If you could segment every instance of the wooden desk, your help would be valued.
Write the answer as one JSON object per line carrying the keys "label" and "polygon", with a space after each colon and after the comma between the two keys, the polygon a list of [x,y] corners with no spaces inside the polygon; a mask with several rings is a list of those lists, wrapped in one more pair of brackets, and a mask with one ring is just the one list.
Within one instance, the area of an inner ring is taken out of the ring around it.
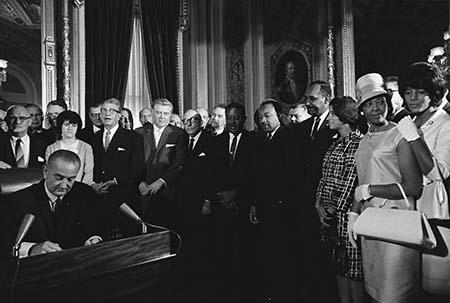
{"label": "wooden desk", "polygon": [[[175,255],[170,252],[170,231],[162,231],[129,238],[120,239],[91,246],[86,246],[53,253],[20,259],[20,266],[14,290],[15,302],[81,302],[130,302],[129,298],[145,298],[145,302],[152,302],[151,298],[142,294],[146,292],[151,295],[151,289],[165,279],[170,267],[170,261]],[[2,290],[1,302],[9,302],[8,288]]]}

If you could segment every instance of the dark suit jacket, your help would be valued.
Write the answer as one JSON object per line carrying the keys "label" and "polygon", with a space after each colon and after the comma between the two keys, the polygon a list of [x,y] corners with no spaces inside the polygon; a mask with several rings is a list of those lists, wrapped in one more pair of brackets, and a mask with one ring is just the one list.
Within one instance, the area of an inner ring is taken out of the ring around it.
{"label": "dark suit jacket", "polygon": [[205,199],[211,200],[215,196],[212,188],[213,172],[213,151],[215,139],[212,135],[204,131],[203,130],[193,150],[187,150],[182,171],[180,177],[179,186],[177,192],[177,196],[183,218],[187,220],[191,223],[197,222],[201,215],[201,210]]}
{"label": "dark suit jacket", "polygon": [[148,185],[161,178],[166,182],[167,188],[165,189],[174,189],[183,165],[187,148],[187,135],[182,129],[169,125],[164,130],[159,141],[158,146],[156,146],[153,132],[154,124],[149,124],[144,127],[143,137],[144,141],[145,172],[142,176],[142,178]]}
{"label": "dark suit jacket", "polygon": [[231,165],[229,153],[230,145],[229,140],[231,135],[226,131],[218,136],[216,138],[214,157],[214,183],[215,193],[225,190],[235,189],[239,193],[235,201],[238,205],[240,211],[247,213],[250,205],[254,204],[255,196],[258,166],[259,159],[258,154],[263,144],[261,139],[248,131],[244,130],[238,144],[233,163]]}
{"label": "dark suit jacket", "polygon": [[71,190],[63,198],[57,212],[52,214],[49,203],[49,198],[45,191],[44,180],[38,183],[17,192],[7,197],[6,204],[2,205],[2,211],[0,219],[0,240],[3,252],[9,251],[13,244],[21,222],[25,214],[29,213],[35,216],[34,220],[29,231],[24,239],[25,242],[32,242],[39,243],[48,240],[57,243],[64,249],[80,246],[90,237],[94,235],[103,236],[100,227],[97,223],[97,210],[96,196],[90,187],[80,182],[75,182]]}
{"label": "dark suit jacket", "polygon": [[[305,172],[305,174],[301,174],[301,180],[292,176],[288,179],[292,180],[296,179],[297,184],[300,182],[303,187],[304,193],[308,195],[308,197],[314,196],[318,184],[322,174],[322,162],[325,153],[333,141],[333,137],[337,138],[338,134],[335,130],[330,130],[328,126],[328,122],[326,119],[320,127],[313,138],[310,137],[311,130],[314,122],[314,117],[312,117],[293,127],[289,136],[295,138],[294,145],[289,156],[289,161],[295,165],[296,172]],[[292,191],[293,196],[299,195],[294,191]],[[295,182],[288,186],[291,187],[295,185]],[[298,155],[303,156],[300,159]],[[309,203],[314,203],[314,200]]]}
{"label": "dark suit jacket", "polygon": [[[46,144],[39,139],[33,136],[30,136],[30,155],[29,159],[28,168],[40,168],[44,164]],[[13,150],[10,141],[10,136],[8,134],[0,136],[0,160],[7,163],[13,167],[17,167],[17,165]]]}
{"label": "dark suit jacket", "polygon": [[105,151],[103,145],[103,134],[104,130],[97,132],[94,136],[92,147],[94,154],[94,182],[104,182],[116,178],[118,185],[110,193],[103,195],[108,202],[114,206],[118,206],[126,201],[132,207],[137,207],[138,197],[138,193],[137,189],[138,183],[138,177],[144,165],[142,139],[140,135],[130,130],[123,129],[119,127],[113,137],[107,150]]}
{"label": "dark suit jacket", "polygon": [[87,126],[79,131],[77,135],[78,138],[83,141],[92,145],[94,140],[94,136],[95,134],[93,130],[93,126],[91,125],[89,126]]}

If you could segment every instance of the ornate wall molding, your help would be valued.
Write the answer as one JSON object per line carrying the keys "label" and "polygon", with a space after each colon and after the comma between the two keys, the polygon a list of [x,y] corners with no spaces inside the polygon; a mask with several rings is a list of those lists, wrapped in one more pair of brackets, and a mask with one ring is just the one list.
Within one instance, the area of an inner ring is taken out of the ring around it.
{"label": "ornate wall molding", "polygon": [[341,54],[340,63],[342,67],[342,92],[339,93],[342,95],[355,97],[355,62],[354,39],[354,32],[353,13],[352,0],[342,0],[341,3],[341,42]]}
{"label": "ornate wall molding", "polygon": [[71,79],[71,74],[70,69],[71,65],[70,48],[70,28],[69,5],[69,0],[63,0],[62,10],[63,30],[63,47],[62,51],[63,55],[63,90],[64,88],[63,97],[64,101],[67,105],[68,109],[72,109],[71,98],[71,87],[70,83]]}
{"label": "ornate wall molding", "polygon": [[245,79],[245,45],[248,31],[247,14],[248,2],[236,0],[226,1],[225,14],[225,37],[226,59],[226,72],[227,98],[227,102],[233,102],[233,101],[245,103],[246,86]]}
{"label": "ornate wall molding", "polygon": [[328,82],[330,86],[331,90],[331,96],[334,97],[335,95],[335,89],[336,85],[335,76],[335,72],[334,51],[334,27],[330,25],[329,27],[328,25],[327,42],[327,62],[328,78]]}
{"label": "ornate wall molding", "polygon": [[54,4],[53,0],[41,0],[42,17],[41,30],[41,35],[42,47],[41,52],[44,57],[43,58],[41,67],[42,83],[42,108],[46,109],[47,103],[57,98],[56,81],[56,55],[55,40],[54,17]]}

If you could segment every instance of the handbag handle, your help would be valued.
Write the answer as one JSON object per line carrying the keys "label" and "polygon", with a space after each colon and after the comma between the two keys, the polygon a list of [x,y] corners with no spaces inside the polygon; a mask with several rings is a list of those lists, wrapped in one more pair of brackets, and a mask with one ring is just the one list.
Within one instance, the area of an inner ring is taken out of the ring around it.
{"label": "handbag handle", "polygon": [[408,208],[411,208],[411,204],[410,204],[405,192],[400,183],[396,183],[396,184],[398,187],[405,201],[405,204],[406,202]]}

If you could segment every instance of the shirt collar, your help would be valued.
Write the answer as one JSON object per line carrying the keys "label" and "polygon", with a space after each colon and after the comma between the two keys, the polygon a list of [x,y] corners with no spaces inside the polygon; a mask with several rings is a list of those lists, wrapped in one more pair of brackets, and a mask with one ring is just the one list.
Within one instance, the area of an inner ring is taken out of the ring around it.
{"label": "shirt collar", "polygon": [[[19,139],[21,139],[23,144],[29,144],[30,140],[30,138],[28,134],[24,135],[24,136]],[[11,135],[10,138],[10,139],[15,145],[16,141],[20,138],[18,137],[16,137]]]}
{"label": "shirt collar", "polygon": [[[117,125],[110,129],[110,134],[111,138],[112,138],[117,130],[118,130],[119,126],[118,123]],[[104,132],[105,137],[108,130],[105,127]]]}
{"label": "shirt collar", "polygon": [[54,203],[58,198],[61,200],[62,200],[64,196],[59,197],[57,196],[56,196],[50,192],[47,186],[46,181],[45,179],[44,182],[44,187],[47,195],[50,200],[50,202]]}

